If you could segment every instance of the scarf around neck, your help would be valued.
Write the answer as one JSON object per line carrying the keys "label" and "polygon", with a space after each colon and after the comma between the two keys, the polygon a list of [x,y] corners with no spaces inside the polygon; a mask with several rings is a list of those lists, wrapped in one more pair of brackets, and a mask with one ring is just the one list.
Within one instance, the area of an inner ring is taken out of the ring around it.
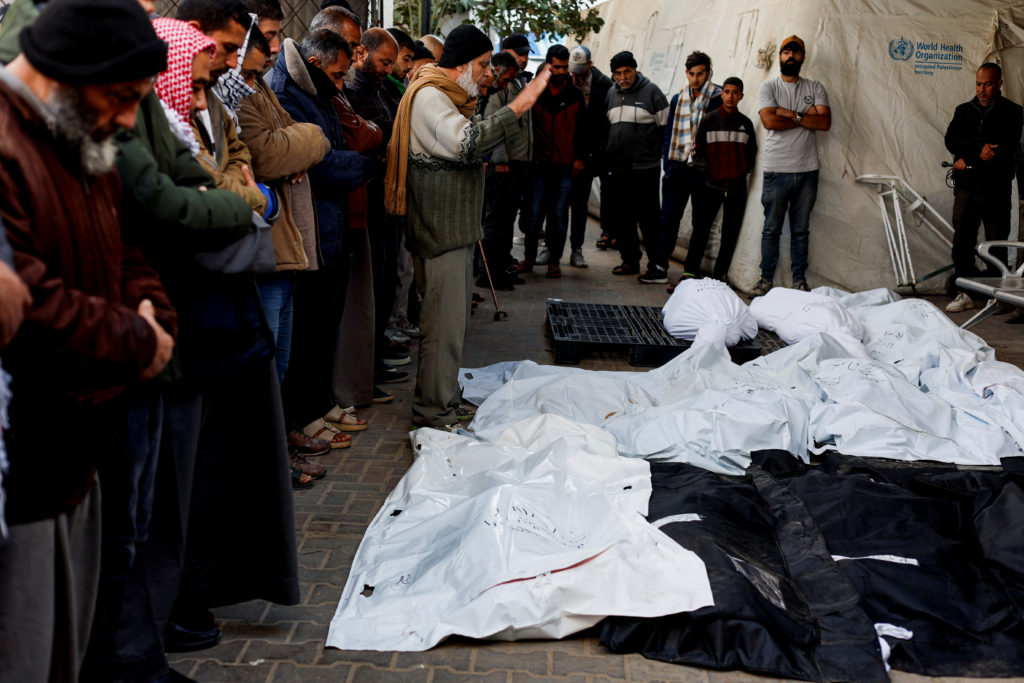
{"label": "scarf around neck", "polygon": [[384,183],[385,197],[385,207],[389,214],[400,216],[406,215],[406,183],[411,135],[411,119],[413,98],[421,90],[428,87],[437,88],[449,98],[462,115],[469,119],[474,114],[476,99],[470,98],[466,91],[445,75],[436,65],[428,64],[420,69],[414,81],[410,83],[401,101],[396,115],[391,139],[388,146],[387,163]]}
{"label": "scarf around neck", "polygon": [[710,101],[714,86],[710,76],[695,99],[691,99],[691,89],[688,85],[683,88],[679,95],[677,103],[669,152],[669,160],[679,162],[688,162],[692,154],[693,144],[700,121]]}

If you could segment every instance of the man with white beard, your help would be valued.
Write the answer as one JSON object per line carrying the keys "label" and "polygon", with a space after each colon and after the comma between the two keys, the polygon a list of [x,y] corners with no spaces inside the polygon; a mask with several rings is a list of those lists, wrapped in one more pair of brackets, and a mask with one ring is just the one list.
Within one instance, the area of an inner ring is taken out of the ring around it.
{"label": "man with white beard", "polygon": [[[122,0],[52,0],[20,35],[21,53],[0,74],[0,210],[20,278],[28,285],[33,300],[17,336],[3,351],[3,365],[12,373],[15,398],[10,407],[11,428],[4,433],[11,467],[3,482],[7,497],[8,538],[0,542],[0,681],[78,680],[96,599],[100,549],[100,514],[96,464],[107,451],[122,447],[128,390],[157,375],[170,359],[177,320],[159,278],[143,261],[138,248],[122,241],[122,189],[113,165],[116,152],[111,135],[134,126],[140,100],[151,90],[154,76],[166,69],[166,49],[139,3]],[[73,437],[74,447],[40,450],[40,440],[48,441],[56,420]]]}
{"label": "man with white beard", "polygon": [[446,39],[438,65],[425,65],[403,96],[393,128],[385,180],[385,205],[389,213],[403,217],[408,250],[413,254],[417,286],[423,297],[420,322],[419,360],[413,406],[413,425],[449,429],[458,423],[461,398],[457,378],[470,311],[474,245],[482,238],[481,221],[485,179],[482,156],[520,133],[518,119],[527,114],[549,81],[549,73],[536,77],[512,102],[485,118],[473,117],[480,82],[491,75],[491,42],[483,32],[468,23],[455,28]]}

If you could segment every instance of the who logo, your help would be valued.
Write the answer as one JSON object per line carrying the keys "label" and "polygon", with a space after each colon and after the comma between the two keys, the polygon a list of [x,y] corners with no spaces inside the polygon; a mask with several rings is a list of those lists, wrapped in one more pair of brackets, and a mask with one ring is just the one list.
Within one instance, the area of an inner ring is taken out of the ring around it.
{"label": "who logo", "polygon": [[914,43],[903,37],[899,37],[890,41],[888,48],[888,52],[891,59],[898,61],[908,61],[913,57],[914,51]]}

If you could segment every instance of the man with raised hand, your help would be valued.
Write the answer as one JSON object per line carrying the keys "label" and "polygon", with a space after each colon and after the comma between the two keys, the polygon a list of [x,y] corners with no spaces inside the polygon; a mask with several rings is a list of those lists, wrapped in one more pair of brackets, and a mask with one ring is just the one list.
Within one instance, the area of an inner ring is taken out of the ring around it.
{"label": "man with raised hand", "polygon": [[520,134],[516,120],[528,113],[550,78],[544,73],[527,86],[515,100],[484,119],[473,118],[479,82],[490,73],[491,43],[485,33],[466,23],[455,28],[447,37],[438,66],[426,65],[402,98],[389,147],[385,189],[386,208],[391,214],[403,217],[407,244],[414,257],[417,285],[423,296],[417,380],[413,403],[413,425],[452,429],[458,422],[461,402],[458,375],[470,311],[474,246],[481,237],[480,221],[484,190],[483,156],[510,137]]}

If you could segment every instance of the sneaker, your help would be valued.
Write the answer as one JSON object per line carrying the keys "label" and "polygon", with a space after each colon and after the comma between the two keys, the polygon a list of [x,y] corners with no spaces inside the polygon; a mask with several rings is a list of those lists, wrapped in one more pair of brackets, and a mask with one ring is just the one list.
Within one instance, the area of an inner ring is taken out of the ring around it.
{"label": "sneaker", "polygon": [[407,344],[411,343],[411,338],[406,334],[396,328],[390,327],[385,332],[385,336],[390,340],[400,344]]}
{"label": "sneaker", "polygon": [[394,323],[393,328],[401,332],[410,337],[417,337],[421,334],[418,325],[412,322],[406,317],[402,317]]}
{"label": "sneaker", "polygon": [[663,284],[668,282],[667,271],[656,266],[651,266],[647,272],[637,278],[639,283],[646,284]]}
{"label": "sneaker", "polygon": [[793,288],[800,291],[809,292],[810,290],[807,283],[805,279],[801,279],[793,282]]}
{"label": "sneaker", "polygon": [[408,354],[393,350],[389,350],[382,353],[380,360],[382,363],[389,367],[394,367],[406,365],[411,362],[411,358]]}
{"label": "sneaker", "polygon": [[547,264],[549,260],[550,254],[548,247],[544,247],[538,254],[535,260],[535,263],[540,264]]}
{"label": "sneaker", "polygon": [[760,278],[751,291],[751,295],[755,297],[767,294],[773,288],[773,283],[765,278]]}
{"label": "sneaker", "polygon": [[378,383],[393,383],[405,381],[409,376],[407,372],[402,371],[392,368],[381,368],[375,375],[374,381]]}
{"label": "sneaker", "polygon": [[965,293],[961,292],[947,305],[945,310],[948,312],[961,312],[975,308],[975,305],[972,299]]}
{"label": "sneaker", "polygon": [[587,268],[588,266],[582,252],[582,248],[575,248],[571,250],[570,265],[576,268]]}
{"label": "sneaker", "polygon": [[534,262],[529,260],[524,260],[518,265],[517,269],[519,273],[533,272]]}
{"label": "sneaker", "polygon": [[375,385],[373,388],[372,403],[381,404],[390,403],[394,401],[394,396],[384,391]]}

